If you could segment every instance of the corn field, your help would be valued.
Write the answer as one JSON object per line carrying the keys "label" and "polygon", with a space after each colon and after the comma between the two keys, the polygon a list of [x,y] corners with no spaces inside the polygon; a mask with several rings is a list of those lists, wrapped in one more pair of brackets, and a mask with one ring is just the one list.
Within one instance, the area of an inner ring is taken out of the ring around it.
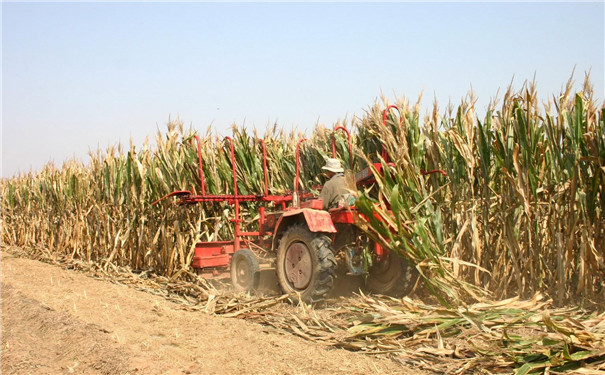
{"label": "corn field", "polygon": [[[378,195],[359,191],[356,206],[364,213],[376,212],[382,219],[360,223],[374,240],[412,261],[425,277],[425,286],[446,303],[468,299],[479,300],[488,293],[494,298],[529,297],[541,290],[561,305],[575,302],[598,307],[605,301],[605,126],[605,107],[594,98],[588,76],[582,91],[573,92],[571,78],[561,93],[541,106],[535,84],[528,81],[518,92],[509,87],[500,104],[493,100],[484,118],[476,118],[475,99],[470,93],[456,108],[449,106],[442,114],[437,104],[421,122],[420,101],[412,105],[405,97],[396,101],[383,126],[383,111],[390,103],[386,98],[370,107],[359,119],[333,125],[347,127],[353,134],[354,155],[348,155],[346,139],[340,134],[336,135],[338,155],[348,167],[351,156],[355,172],[373,162],[383,162],[390,171],[377,180]],[[2,245],[47,249],[51,253],[108,266],[125,266],[166,276],[174,280],[189,278],[195,241],[204,240],[226,240],[232,238],[232,207],[225,204],[207,204],[184,208],[165,201],[155,205],[150,204],[174,190],[201,191],[193,129],[187,129],[178,121],[169,122],[166,133],[156,133],[154,145],[115,147],[91,153],[87,163],[75,160],[65,162],[60,168],[49,164],[43,170],[2,180]],[[293,190],[295,170],[295,145],[305,135],[281,130],[276,125],[264,131],[269,171],[268,192],[278,194]],[[261,193],[264,189],[261,146],[257,132],[234,126],[231,132],[235,147],[238,190],[243,194]],[[200,136],[207,194],[233,193],[228,142],[209,131]],[[324,161],[332,152],[332,130],[318,125],[301,151],[301,189],[315,192],[322,181],[318,176]],[[252,231],[259,219],[254,202],[242,207],[244,224]],[[444,169],[448,175],[421,176],[420,170]],[[383,146],[394,166],[388,167],[380,155]]]}
{"label": "corn field", "polygon": [[[465,98],[454,112],[452,108],[441,117],[436,106],[420,127],[418,105],[411,107],[405,100],[398,103],[399,115],[388,128],[380,127],[380,106],[376,105],[361,123],[361,128],[379,134],[395,163],[394,176],[385,175],[380,183],[384,198],[393,208],[394,216],[384,209],[385,205],[365,195],[358,206],[365,212],[378,211],[385,220],[369,227],[376,239],[418,264],[427,263],[452,285],[460,279],[489,290],[499,298],[517,295],[528,297],[538,290],[546,291],[561,305],[577,299],[601,307],[605,299],[605,221],[603,217],[605,202],[605,108],[594,101],[588,77],[581,92],[573,93],[571,79],[560,96],[542,108],[538,103],[535,83],[526,83],[519,92],[507,91],[500,106],[492,103],[483,121],[476,118],[472,94]],[[417,174],[420,167],[428,170],[440,168],[448,172],[446,179],[433,175],[424,179]],[[398,229],[395,236],[389,227]],[[440,286],[447,291],[447,285]]]}

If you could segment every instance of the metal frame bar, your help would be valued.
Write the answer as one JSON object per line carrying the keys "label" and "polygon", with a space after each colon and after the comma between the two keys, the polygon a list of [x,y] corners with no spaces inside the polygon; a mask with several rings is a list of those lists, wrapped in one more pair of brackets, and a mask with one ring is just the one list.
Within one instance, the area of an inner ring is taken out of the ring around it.
{"label": "metal frame bar", "polygon": [[304,141],[308,141],[310,140],[306,138],[302,138],[297,142],[296,149],[296,174],[294,184],[294,188],[295,194],[297,198],[296,207],[300,207],[299,186],[299,179],[300,181],[299,173],[300,175],[299,166],[299,161],[300,157],[299,154],[300,150],[300,146]]}

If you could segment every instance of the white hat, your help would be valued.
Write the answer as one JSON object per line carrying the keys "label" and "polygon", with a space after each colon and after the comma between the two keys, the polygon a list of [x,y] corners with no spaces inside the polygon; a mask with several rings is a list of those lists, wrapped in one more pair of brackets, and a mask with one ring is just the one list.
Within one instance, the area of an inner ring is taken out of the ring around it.
{"label": "white hat", "polygon": [[335,173],[344,172],[344,169],[343,169],[339,160],[334,158],[328,158],[326,161],[326,165],[321,168]]}

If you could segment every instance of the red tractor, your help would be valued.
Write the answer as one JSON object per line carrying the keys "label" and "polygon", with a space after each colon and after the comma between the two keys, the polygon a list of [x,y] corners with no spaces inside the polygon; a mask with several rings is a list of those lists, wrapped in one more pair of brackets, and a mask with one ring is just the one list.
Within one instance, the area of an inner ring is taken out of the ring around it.
{"label": "red tractor", "polygon": [[[365,276],[365,284],[370,291],[377,293],[403,295],[409,293],[417,277],[415,269],[402,258],[388,252],[368,238],[356,224],[360,214],[354,206],[334,208],[328,211],[322,210],[322,201],[309,194],[299,194],[299,147],[307,139],[301,139],[296,145],[296,172],[294,192],[281,195],[270,195],[268,191],[266,148],[262,139],[263,164],[265,192],[255,195],[242,195],[238,193],[233,139],[226,137],[230,144],[233,184],[233,194],[221,195],[206,195],[199,137],[196,136],[201,187],[201,196],[187,191],[175,191],[167,196],[179,196],[178,204],[185,205],[209,202],[226,202],[234,206],[234,239],[229,241],[197,242],[192,265],[201,276],[216,277],[229,272],[233,286],[238,290],[249,291],[258,287],[261,268],[275,268],[280,288],[286,293],[297,292],[305,303],[320,301],[332,289],[336,275],[337,259],[341,259],[350,275]],[[276,209],[267,213],[264,206],[259,207],[258,230],[253,232],[241,231],[240,202],[259,202],[272,203]],[[372,169],[368,167],[355,175],[357,187],[367,186],[375,182]],[[362,255],[369,250],[372,255],[371,267],[365,271]],[[342,130],[347,133],[351,153],[350,133],[344,127],[338,127],[333,131]],[[382,165],[378,163],[373,165],[380,173]],[[387,112],[392,106],[384,111],[385,122]],[[333,154],[336,154],[333,136]]]}

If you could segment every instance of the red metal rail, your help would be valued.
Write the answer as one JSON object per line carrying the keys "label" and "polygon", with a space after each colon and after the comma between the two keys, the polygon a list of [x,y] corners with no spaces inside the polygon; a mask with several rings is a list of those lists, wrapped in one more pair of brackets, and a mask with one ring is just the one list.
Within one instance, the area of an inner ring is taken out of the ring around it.
{"label": "red metal rail", "polygon": [[299,156],[300,146],[302,142],[307,141],[309,140],[305,138],[301,138],[297,143],[296,148],[296,164],[295,169],[296,167],[295,183],[294,181],[295,186],[294,188],[295,194],[297,198],[296,207],[300,207],[299,186],[299,178],[300,180],[299,173],[299,161],[300,157]]}
{"label": "red metal rail", "polygon": [[[255,201],[264,202],[272,202],[279,203],[292,201],[292,194],[280,195],[264,195],[260,194],[258,195],[189,195],[180,199],[178,204],[191,204],[209,202],[226,202],[229,204],[235,204],[235,202],[251,202]],[[175,192],[168,195],[153,203],[158,202],[171,196],[180,195],[184,193],[189,194],[191,193],[187,191],[183,192]]]}
{"label": "red metal rail", "polygon": [[[233,202],[234,206],[234,210],[235,218],[231,220],[234,224],[234,251],[238,251],[240,248],[240,237],[243,233],[240,233],[240,222],[241,222],[239,210],[239,206],[240,200],[236,198]],[[231,137],[225,137],[224,139],[228,140],[230,145],[230,152],[232,168],[233,182],[233,188],[234,196],[237,197],[238,195],[237,179],[236,170],[234,149],[234,145],[233,141]]]}
{"label": "red metal rail", "polygon": [[426,175],[435,173],[439,173],[443,175],[443,176],[447,176],[447,173],[443,170],[439,169],[428,171],[423,170],[425,169],[421,169],[420,171],[422,175]]}

